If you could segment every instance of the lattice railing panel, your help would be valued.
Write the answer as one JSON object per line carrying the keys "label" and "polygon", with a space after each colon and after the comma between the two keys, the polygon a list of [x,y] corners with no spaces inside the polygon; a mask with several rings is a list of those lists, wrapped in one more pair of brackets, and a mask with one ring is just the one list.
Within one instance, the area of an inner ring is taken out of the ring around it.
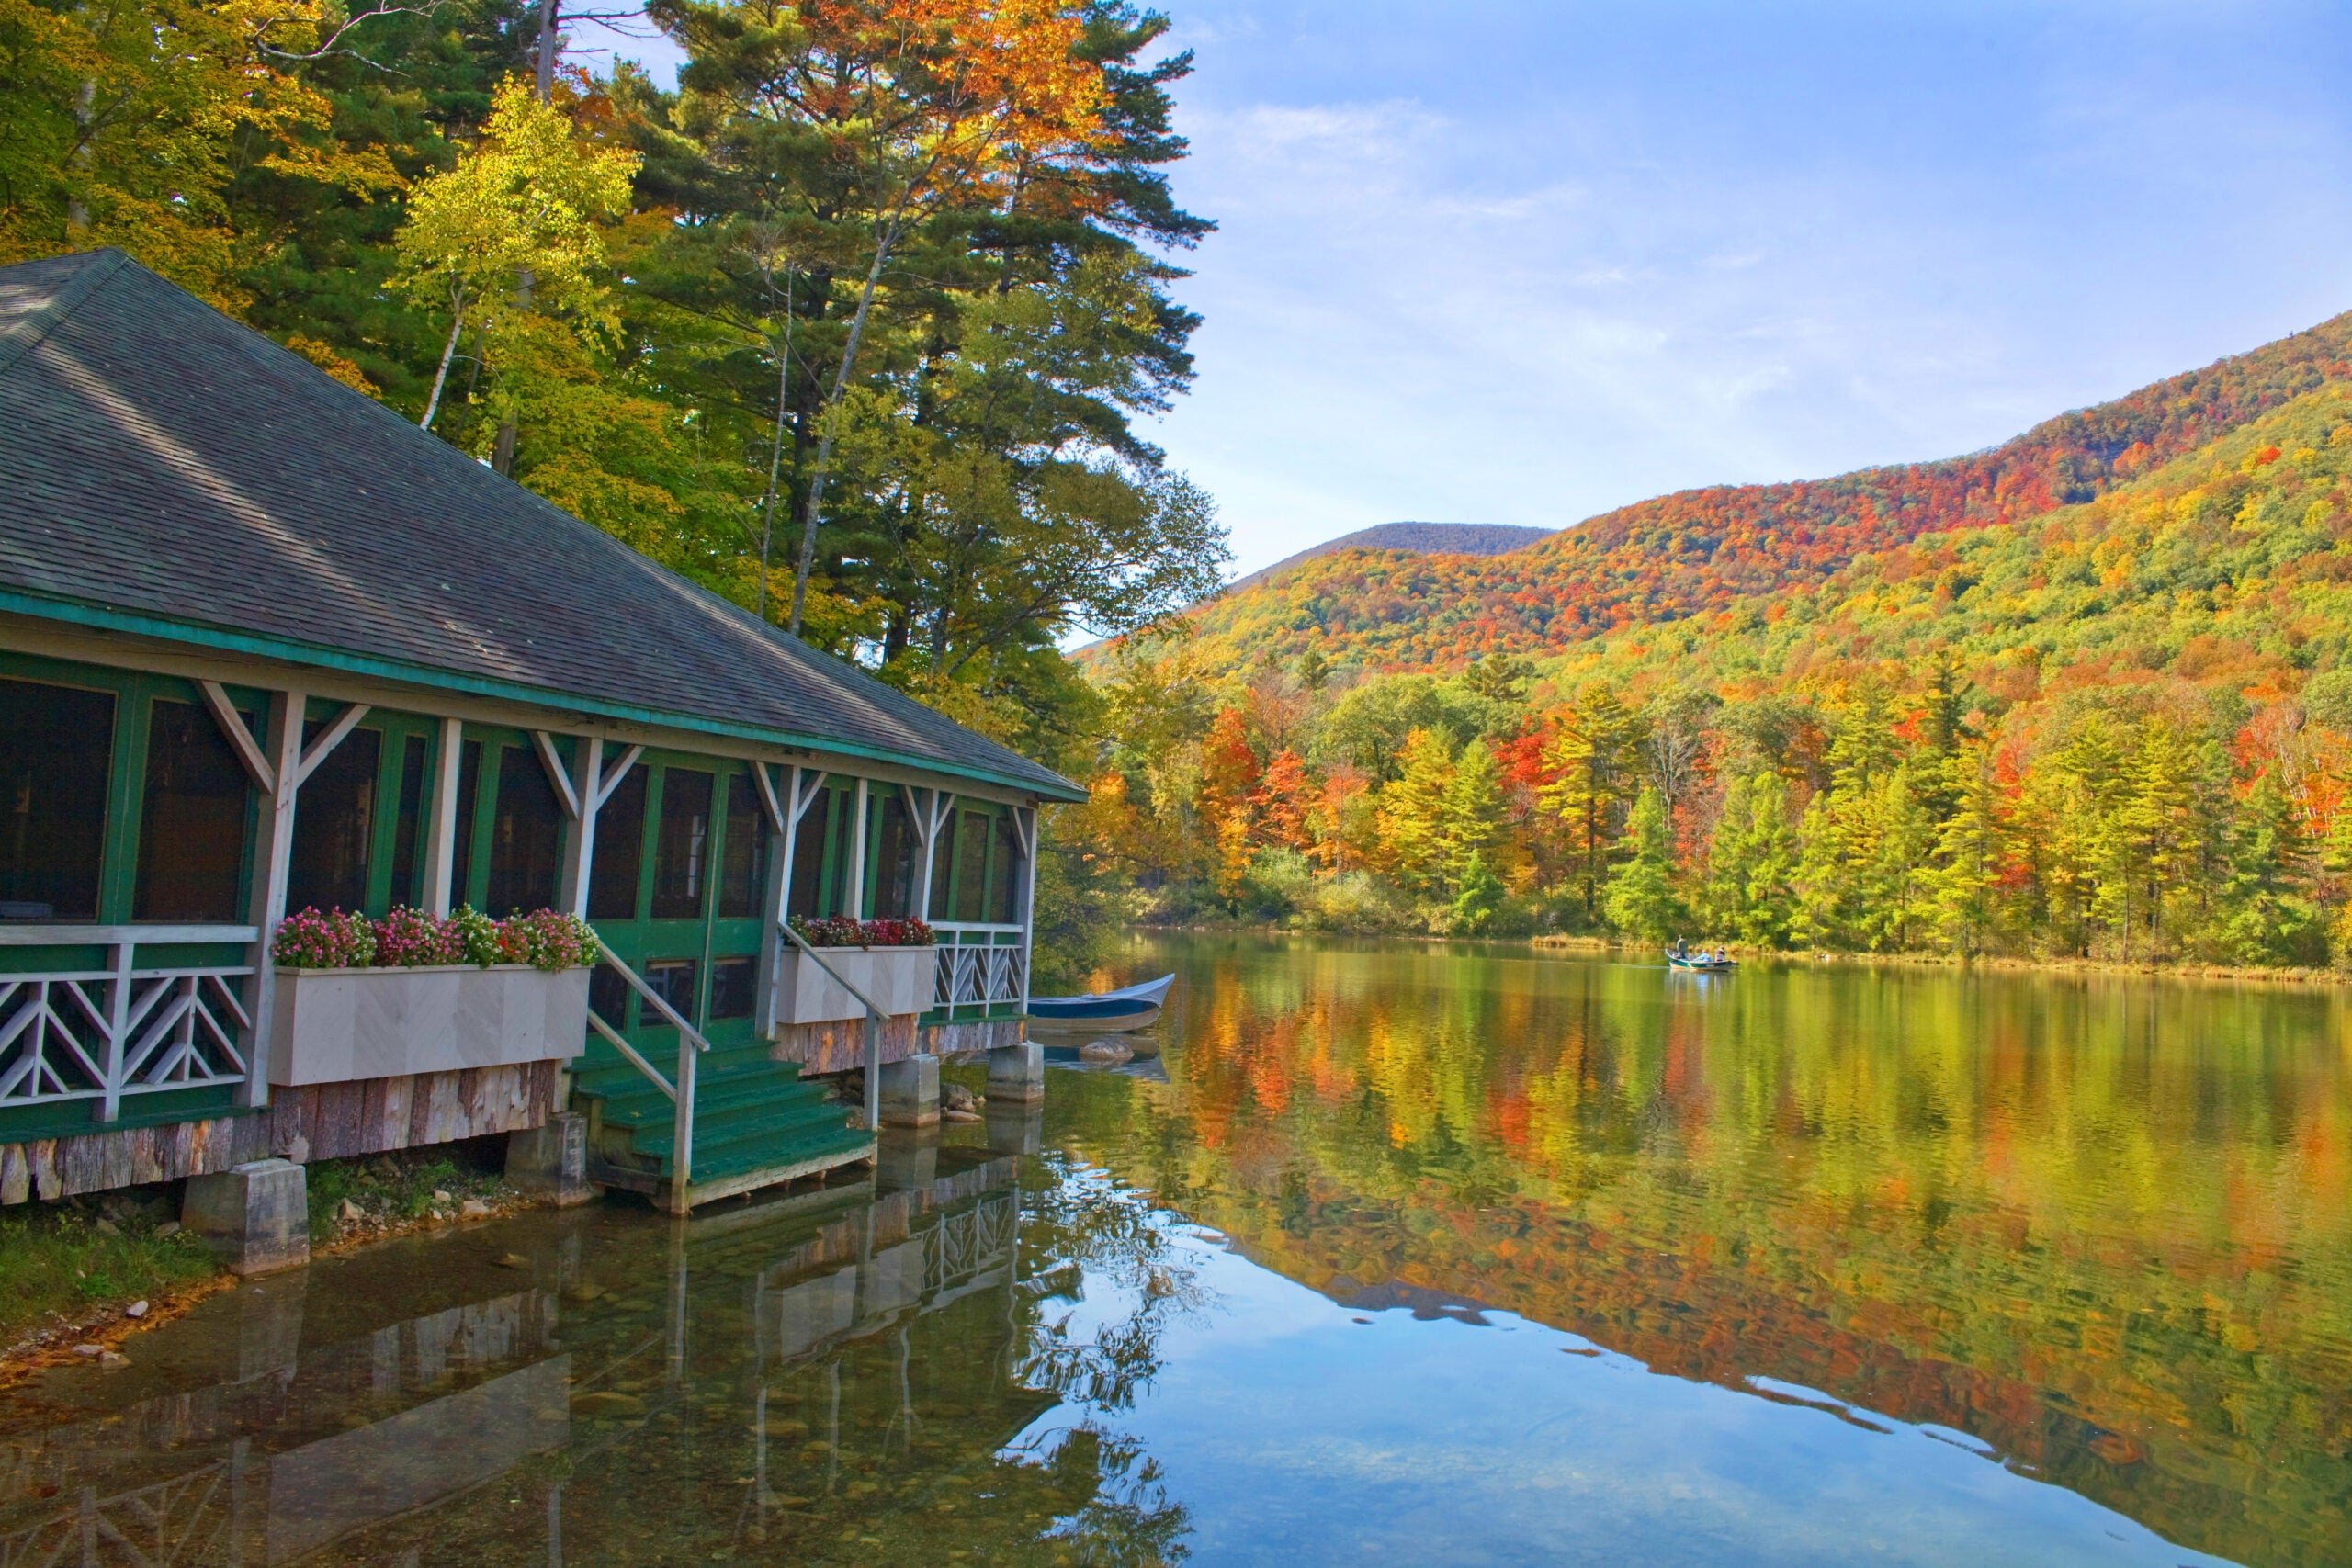
{"label": "lattice railing panel", "polygon": [[244,967],[205,966],[25,974],[0,976],[0,1106],[101,1099],[110,1109],[123,1095],[246,1081],[252,1019],[242,992],[253,970]]}

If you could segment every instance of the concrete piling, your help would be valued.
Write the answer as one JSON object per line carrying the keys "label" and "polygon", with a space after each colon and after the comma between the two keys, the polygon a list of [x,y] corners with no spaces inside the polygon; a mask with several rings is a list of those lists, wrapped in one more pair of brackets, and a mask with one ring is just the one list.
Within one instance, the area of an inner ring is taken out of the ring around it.
{"label": "concrete piling", "polygon": [[233,1273],[249,1276],[301,1267],[310,1261],[306,1171],[302,1166],[282,1158],[269,1158],[239,1164],[228,1171],[189,1178],[183,1204],[182,1224],[221,1256]]}
{"label": "concrete piling", "polygon": [[580,1113],[555,1113],[540,1127],[517,1131],[509,1134],[505,1171],[507,1182],[525,1192],[551,1200],[560,1208],[592,1201],[598,1195],[586,1178],[587,1118]]}

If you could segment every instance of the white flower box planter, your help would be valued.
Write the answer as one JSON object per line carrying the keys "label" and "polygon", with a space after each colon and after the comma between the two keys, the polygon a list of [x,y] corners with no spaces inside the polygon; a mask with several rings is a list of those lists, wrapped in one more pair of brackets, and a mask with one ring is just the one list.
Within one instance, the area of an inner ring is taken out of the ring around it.
{"label": "white flower box planter", "polygon": [[[934,993],[935,946],[886,948],[821,948],[817,950],[836,971],[873,998],[889,1017],[928,1012]],[[779,1023],[798,1024],[841,1021],[864,1018],[865,1009],[848,989],[824,972],[814,960],[796,947],[786,949],[778,980],[777,1016]]]}
{"label": "white flower box planter", "polygon": [[269,1059],[269,1083],[287,1087],[521,1064],[577,1056],[585,1046],[589,969],[545,972],[526,965],[437,965],[405,968],[277,969]]}

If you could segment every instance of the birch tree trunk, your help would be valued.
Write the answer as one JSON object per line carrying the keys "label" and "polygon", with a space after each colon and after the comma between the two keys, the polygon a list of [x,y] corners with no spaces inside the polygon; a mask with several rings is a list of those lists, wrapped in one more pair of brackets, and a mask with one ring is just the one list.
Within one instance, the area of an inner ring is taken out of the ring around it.
{"label": "birch tree trunk", "polygon": [[461,291],[453,290],[453,319],[452,325],[438,364],[426,407],[420,420],[420,428],[429,430],[435,418],[445,388],[447,372],[463,327],[465,316]]}
{"label": "birch tree trunk", "polygon": [[797,637],[802,629],[808,581],[811,573],[823,499],[837,428],[836,423],[881,274],[900,231],[896,220],[877,244],[876,256],[865,281],[825,411],[825,419],[814,468],[797,563],[789,629]]}

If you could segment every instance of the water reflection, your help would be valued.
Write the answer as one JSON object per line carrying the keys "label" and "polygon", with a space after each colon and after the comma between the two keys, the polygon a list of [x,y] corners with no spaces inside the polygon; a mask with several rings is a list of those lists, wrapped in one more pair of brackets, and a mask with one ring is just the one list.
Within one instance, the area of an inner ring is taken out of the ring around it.
{"label": "water reflection", "polygon": [[1650,968],[1510,953],[1204,939],[1159,944],[1135,959],[1137,973],[1181,963],[1187,976],[1168,1030],[1169,1090],[1123,1096],[1085,1079],[1069,1145],[1223,1233],[1252,1259],[1338,1302],[1453,1316],[1492,1308],[1577,1335],[1657,1371],[1758,1394],[1801,1387],[1814,1403],[1965,1435],[2018,1471],[2073,1490],[2188,1546],[2254,1562],[2351,1561],[2352,1277],[2346,1000],[2338,992],[1844,969],[1751,969],[1729,984],[1681,985]]}
{"label": "water reflection", "polygon": [[456,1229],[244,1288],[133,1342],[129,1371],[60,1371],[0,1403],[0,1563],[432,1564],[1420,1562],[2335,1562],[2352,1559],[2352,1266],[2345,1005],[2332,995],[1760,969],[1705,988],[1632,967],[1509,953],[1193,940],[1138,951],[1134,967],[1184,971],[1153,1070],[1056,1071],[1046,1108],[888,1142],[871,1176],[676,1224],[627,1203]]}
{"label": "water reflection", "polygon": [[[1159,1300],[1140,1291],[1133,1315],[1083,1338],[1054,1320],[1053,1303],[1090,1257],[1116,1255],[1112,1269],[1152,1267],[1149,1208],[1110,1190],[1064,1194],[1021,1154],[1039,1144],[1037,1114],[1012,1113],[953,1148],[909,1139],[889,1147],[874,1179],[702,1217],[684,1226],[629,1208],[522,1219],[390,1247],[241,1290],[141,1340],[130,1371],[57,1372],[12,1402],[0,1448],[0,1563],[664,1562],[750,1557],[776,1562],[1153,1562],[1170,1557],[1186,1525],[1137,1443],[1104,1424],[1152,1374]],[[1023,1272],[1023,1256],[1055,1260],[1042,1276]]]}

